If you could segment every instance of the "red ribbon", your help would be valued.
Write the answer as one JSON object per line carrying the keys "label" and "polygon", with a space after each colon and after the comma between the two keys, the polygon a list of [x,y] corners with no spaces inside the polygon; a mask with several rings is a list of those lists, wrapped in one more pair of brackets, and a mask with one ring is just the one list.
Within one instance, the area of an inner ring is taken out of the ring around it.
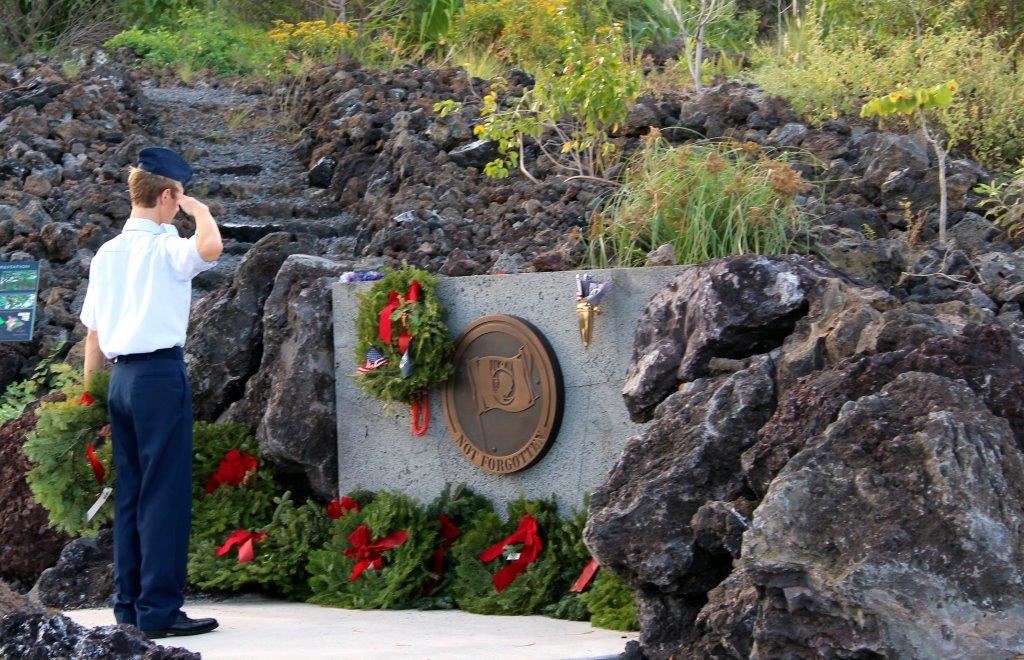
{"label": "red ribbon", "polygon": [[86,451],[87,459],[91,465],[94,476],[98,484],[102,485],[104,481],[106,471],[105,468],[98,458],[95,451],[95,445],[91,443],[87,447]]}
{"label": "red ribbon", "polygon": [[96,400],[87,392],[85,392],[81,395],[80,402],[81,405],[89,405],[93,404]]}
{"label": "red ribbon", "polygon": [[216,470],[210,477],[205,487],[206,493],[213,493],[220,485],[229,485],[237,488],[244,481],[251,484],[253,477],[250,473],[256,471],[258,467],[258,460],[249,454],[234,448],[225,453]]}
{"label": "red ribbon", "polygon": [[350,511],[359,512],[361,509],[359,503],[347,496],[344,496],[339,499],[335,498],[327,505],[326,512],[327,516],[335,520],[340,518]]}
{"label": "red ribbon", "polygon": [[430,412],[429,401],[429,394],[425,392],[420,398],[412,402],[410,411],[411,417],[411,431],[414,436],[421,437],[425,435],[429,429]]}
{"label": "red ribbon", "polygon": [[480,553],[479,558],[482,562],[487,563],[501,556],[506,546],[518,543],[523,544],[518,558],[511,561],[500,569],[492,577],[492,582],[497,592],[501,592],[506,588],[536,560],[543,548],[543,541],[539,534],[537,521],[528,513],[523,515],[518,527],[515,532],[501,541]]}
{"label": "red ribbon", "polygon": [[584,567],[579,576],[570,589],[570,593],[581,593],[591,581],[599,569],[599,565],[596,559],[591,558]]}
{"label": "red ribbon", "polygon": [[[421,286],[417,280],[413,280],[404,299],[397,291],[391,290],[388,295],[388,302],[379,314],[378,336],[381,341],[388,345],[392,343],[392,314],[405,301],[418,302],[421,291]],[[412,337],[407,328],[403,328],[398,339],[399,353],[404,354],[408,349],[411,343]]]}
{"label": "red ribbon", "polygon": [[247,563],[253,560],[254,556],[254,543],[262,541],[268,536],[263,532],[257,533],[246,530],[235,530],[227,539],[223,545],[216,551],[216,556],[224,556],[233,546],[238,545],[238,559],[239,563]]}
{"label": "red ribbon", "polygon": [[435,551],[433,558],[433,565],[432,570],[434,576],[424,590],[424,596],[429,596],[440,586],[441,578],[444,568],[444,558],[447,550],[450,548],[461,533],[458,527],[452,522],[450,518],[442,512],[439,516],[441,543]]}
{"label": "red ribbon", "polygon": [[368,567],[378,571],[383,565],[382,552],[404,544],[408,537],[408,530],[400,530],[372,542],[369,526],[362,524],[353,531],[348,537],[350,548],[343,551],[344,556],[358,560],[350,575],[349,581],[354,582]]}

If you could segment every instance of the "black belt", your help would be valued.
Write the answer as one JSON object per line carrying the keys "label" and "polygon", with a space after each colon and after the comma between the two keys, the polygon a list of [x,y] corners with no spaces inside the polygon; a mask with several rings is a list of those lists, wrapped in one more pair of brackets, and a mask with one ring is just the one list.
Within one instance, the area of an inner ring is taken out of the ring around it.
{"label": "black belt", "polygon": [[160,359],[170,359],[183,360],[184,356],[182,347],[176,346],[175,347],[160,349],[152,352],[146,353],[128,354],[115,357],[112,361],[115,364],[126,362]]}

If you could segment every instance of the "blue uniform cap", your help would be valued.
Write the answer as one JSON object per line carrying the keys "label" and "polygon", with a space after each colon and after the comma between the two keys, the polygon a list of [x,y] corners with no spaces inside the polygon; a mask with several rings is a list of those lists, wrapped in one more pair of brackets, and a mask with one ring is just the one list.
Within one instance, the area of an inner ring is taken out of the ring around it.
{"label": "blue uniform cap", "polygon": [[139,151],[139,169],[154,174],[162,176],[178,181],[185,185],[193,175],[193,169],[183,158],[173,151],[165,148],[157,147],[149,147]]}

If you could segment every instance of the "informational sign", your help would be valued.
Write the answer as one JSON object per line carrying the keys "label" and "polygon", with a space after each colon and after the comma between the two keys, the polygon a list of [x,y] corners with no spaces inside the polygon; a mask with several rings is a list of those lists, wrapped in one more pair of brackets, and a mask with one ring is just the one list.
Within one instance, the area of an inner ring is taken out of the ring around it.
{"label": "informational sign", "polygon": [[564,401],[562,378],[557,359],[543,335],[531,324],[517,317],[506,315],[484,316],[470,324],[456,341],[455,373],[446,386],[444,397],[444,411],[449,430],[458,449],[473,463],[489,473],[507,474],[524,470],[542,457],[557,435],[561,421]]}
{"label": "informational sign", "polygon": [[20,342],[31,341],[33,335],[39,284],[39,261],[19,261],[18,262],[0,263],[0,342]]}

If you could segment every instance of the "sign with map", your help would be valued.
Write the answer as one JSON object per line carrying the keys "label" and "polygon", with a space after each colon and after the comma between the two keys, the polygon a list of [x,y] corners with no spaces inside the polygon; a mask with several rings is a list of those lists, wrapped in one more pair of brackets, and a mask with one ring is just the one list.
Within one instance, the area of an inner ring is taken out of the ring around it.
{"label": "sign with map", "polygon": [[19,261],[18,262],[0,263],[0,342],[22,342],[31,341],[33,335],[39,282],[39,261]]}

